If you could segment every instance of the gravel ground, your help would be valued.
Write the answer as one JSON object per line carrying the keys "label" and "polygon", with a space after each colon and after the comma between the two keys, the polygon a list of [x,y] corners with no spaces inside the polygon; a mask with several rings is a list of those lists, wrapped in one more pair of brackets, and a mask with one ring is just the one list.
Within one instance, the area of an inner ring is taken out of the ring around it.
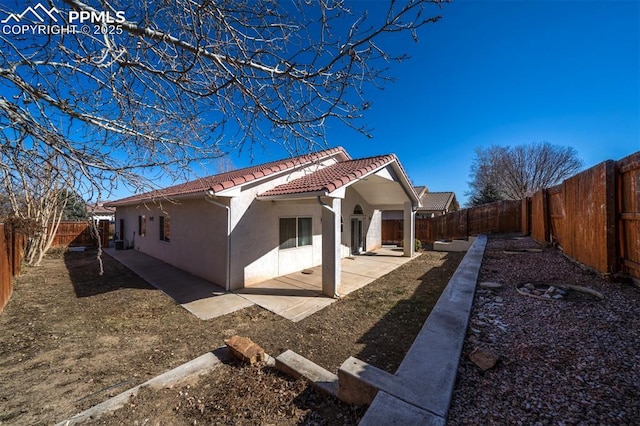
{"label": "gravel ground", "polygon": [[[447,424],[580,425],[625,425],[640,424],[640,289],[627,282],[607,281],[569,260],[557,249],[538,245],[529,238],[510,238],[502,236],[489,238],[478,282],[488,281],[501,283],[503,287],[496,290],[478,289],[459,368],[457,381]],[[516,288],[528,282],[563,283],[588,287],[604,294],[604,299],[570,291],[560,300],[545,300],[520,295]],[[483,348],[498,356],[499,362],[485,372],[468,358],[474,348]],[[508,254],[503,250],[537,248],[542,250],[536,253]]]}

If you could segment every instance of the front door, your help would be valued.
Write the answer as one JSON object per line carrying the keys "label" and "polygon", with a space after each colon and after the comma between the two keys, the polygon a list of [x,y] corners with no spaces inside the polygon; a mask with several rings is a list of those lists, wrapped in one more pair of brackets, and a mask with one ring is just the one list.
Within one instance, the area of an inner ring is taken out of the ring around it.
{"label": "front door", "polygon": [[362,218],[351,218],[351,254],[360,254],[364,249],[363,226],[363,222]]}

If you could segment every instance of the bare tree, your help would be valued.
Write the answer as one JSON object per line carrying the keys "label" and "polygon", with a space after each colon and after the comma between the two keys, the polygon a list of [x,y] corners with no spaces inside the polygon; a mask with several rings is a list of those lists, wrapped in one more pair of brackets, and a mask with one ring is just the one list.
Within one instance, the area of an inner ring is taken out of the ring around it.
{"label": "bare tree", "polygon": [[[412,0],[374,4],[380,13],[353,13],[343,0],[294,0],[286,3],[275,0],[174,1],[128,0],[44,0],[30,8],[21,1],[0,4],[0,172],[15,215],[32,218],[44,228],[48,221],[59,222],[59,190],[70,188],[87,200],[106,199],[112,189],[125,185],[135,190],[149,189],[160,172],[177,180],[187,177],[194,162],[215,161],[229,152],[277,142],[293,154],[325,144],[325,124],[332,120],[368,134],[360,119],[370,104],[366,99],[367,90],[386,83],[388,62],[407,58],[404,54],[384,51],[378,41],[393,33],[406,33],[417,40],[417,31],[426,24],[437,21],[442,0]],[[32,244],[41,250],[47,247],[46,242]],[[43,203],[35,209],[35,199]],[[39,254],[31,257],[36,264]]]}
{"label": "bare tree", "polygon": [[72,180],[73,174],[66,173],[54,151],[49,158],[38,158],[43,161],[36,167],[29,167],[30,163],[29,154],[30,150],[24,139],[15,143],[12,150],[6,150],[3,160],[3,166],[0,170],[0,186],[6,195],[10,209],[8,213],[14,220],[14,224],[21,228],[27,237],[27,244],[25,250],[25,261],[30,265],[35,266],[39,265],[44,255],[50,248],[69,201],[77,195],[70,189],[75,184]]}
{"label": "bare tree", "polygon": [[491,146],[487,148],[477,148],[475,158],[471,168],[471,175],[470,190],[468,194],[472,196],[472,200],[501,199],[519,200],[531,195],[538,190],[555,185],[576,173],[581,169],[583,164],[574,148],[554,145],[545,142],[514,146]]}
{"label": "bare tree", "polygon": [[[0,33],[0,125],[3,135],[0,154],[16,140],[27,137],[36,145],[53,150],[97,188],[111,188],[117,181],[138,187],[151,182],[140,179],[145,168],[181,176],[192,162],[210,160],[236,149],[250,149],[257,144],[279,143],[294,154],[324,143],[326,121],[334,119],[366,134],[367,130],[358,119],[368,106],[365,90],[388,81],[385,72],[389,61],[406,59],[405,55],[385,52],[378,43],[387,34],[405,32],[417,39],[417,29],[440,18],[429,7],[440,6],[441,0],[411,0],[384,4],[384,13],[354,15],[342,0],[298,0],[283,3],[275,0],[177,1],[163,2],[120,0],[52,0],[37,11],[47,28],[67,28],[67,34],[43,34],[28,30]],[[4,25],[31,23],[43,25],[17,0],[13,6],[1,5],[0,12],[6,16]],[[90,16],[89,25],[79,25],[78,16]]]}

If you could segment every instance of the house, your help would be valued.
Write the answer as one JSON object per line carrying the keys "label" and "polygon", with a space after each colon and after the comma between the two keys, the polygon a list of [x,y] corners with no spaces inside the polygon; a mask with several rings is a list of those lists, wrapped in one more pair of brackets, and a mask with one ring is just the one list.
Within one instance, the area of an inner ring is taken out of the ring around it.
{"label": "house", "polygon": [[115,218],[115,208],[106,206],[102,201],[97,203],[91,203],[86,205],[87,216],[92,219],[96,221],[109,220],[107,221],[113,222]]}
{"label": "house", "polygon": [[276,277],[322,264],[323,294],[332,297],[339,292],[341,258],[379,248],[382,242],[381,230],[382,210],[402,210],[407,226],[403,255],[412,257],[414,212],[420,205],[419,198],[396,156],[392,154],[358,159],[352,159],[342,147],[322,151],[211,176],[111,202],[116,208],[116,230],[128,246],[222,286],[228,291]]}
{"label": "house", "polygon": [[[416,218],[424,219],[444,215],[450,212],[459,210],[459,205],[456,199],[454,192],[432,192],[426,191],[421,194],[419,192],[421,205],[416,214]],[[417,187],[415,192],[418,192]]]}
{"label": "house", "polygon": [[[456,199],[454,192],[430,192],[426,186],[418,186],[414,188],[420,200],[420,207],[416,210],[415,219],[428,219],[437,216],[441,216],[453,211],[459,210],[459,205]],[[383,231],[382,240],[384,244],[398,244],[404,237],[404,216],[402,211],[396,210],[383,211],[382,220],[382,227]]]}
{"label": "house", "polygon": [[[430,192],[426,186],[417,186],[413,188],[419,197],[421,206],[416,210],[416,219],[425,219],[437,216],[441,216],[450,212],[459,210],[459,205],[456,199],[454,192]],[[383,220],[402,220],[403,216],[402,211],[385,211],[383,214]]]}

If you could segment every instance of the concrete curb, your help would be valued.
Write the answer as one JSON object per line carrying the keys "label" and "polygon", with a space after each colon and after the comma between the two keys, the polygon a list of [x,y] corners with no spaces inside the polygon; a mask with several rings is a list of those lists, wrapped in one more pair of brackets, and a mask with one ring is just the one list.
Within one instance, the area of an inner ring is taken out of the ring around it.
{"label": "concrete curb", "polygon": [[[403,384],[399,391],[391,387],[379,391],[359,425],[402,424],[415,424],[444,425],[452,397],[460,357],[473,302],[478,275],[487,241],[487,237],[483,235],[478,237],[465,256],[449,282],[408,352],[395,375]],[[417,400],[403,395],[404,391],[411,391],[411,396],[418,395]]]}
{"label": "concrete curb", "polygon": [[84,411],[79,413],[68,419],[58,423],[56,426],[63,426],[79,424],[89,420],[94,420],[100,417],[106,413],[112,412],[124,406],[128,401],[130,397],[138,394],[141,387],[148,387],[152,389],[159,389],[166,388],[200,375],[205,374],[223,362],[232,358],[225,345],[211,352],[207,353],[180,366],[117,395]]}

